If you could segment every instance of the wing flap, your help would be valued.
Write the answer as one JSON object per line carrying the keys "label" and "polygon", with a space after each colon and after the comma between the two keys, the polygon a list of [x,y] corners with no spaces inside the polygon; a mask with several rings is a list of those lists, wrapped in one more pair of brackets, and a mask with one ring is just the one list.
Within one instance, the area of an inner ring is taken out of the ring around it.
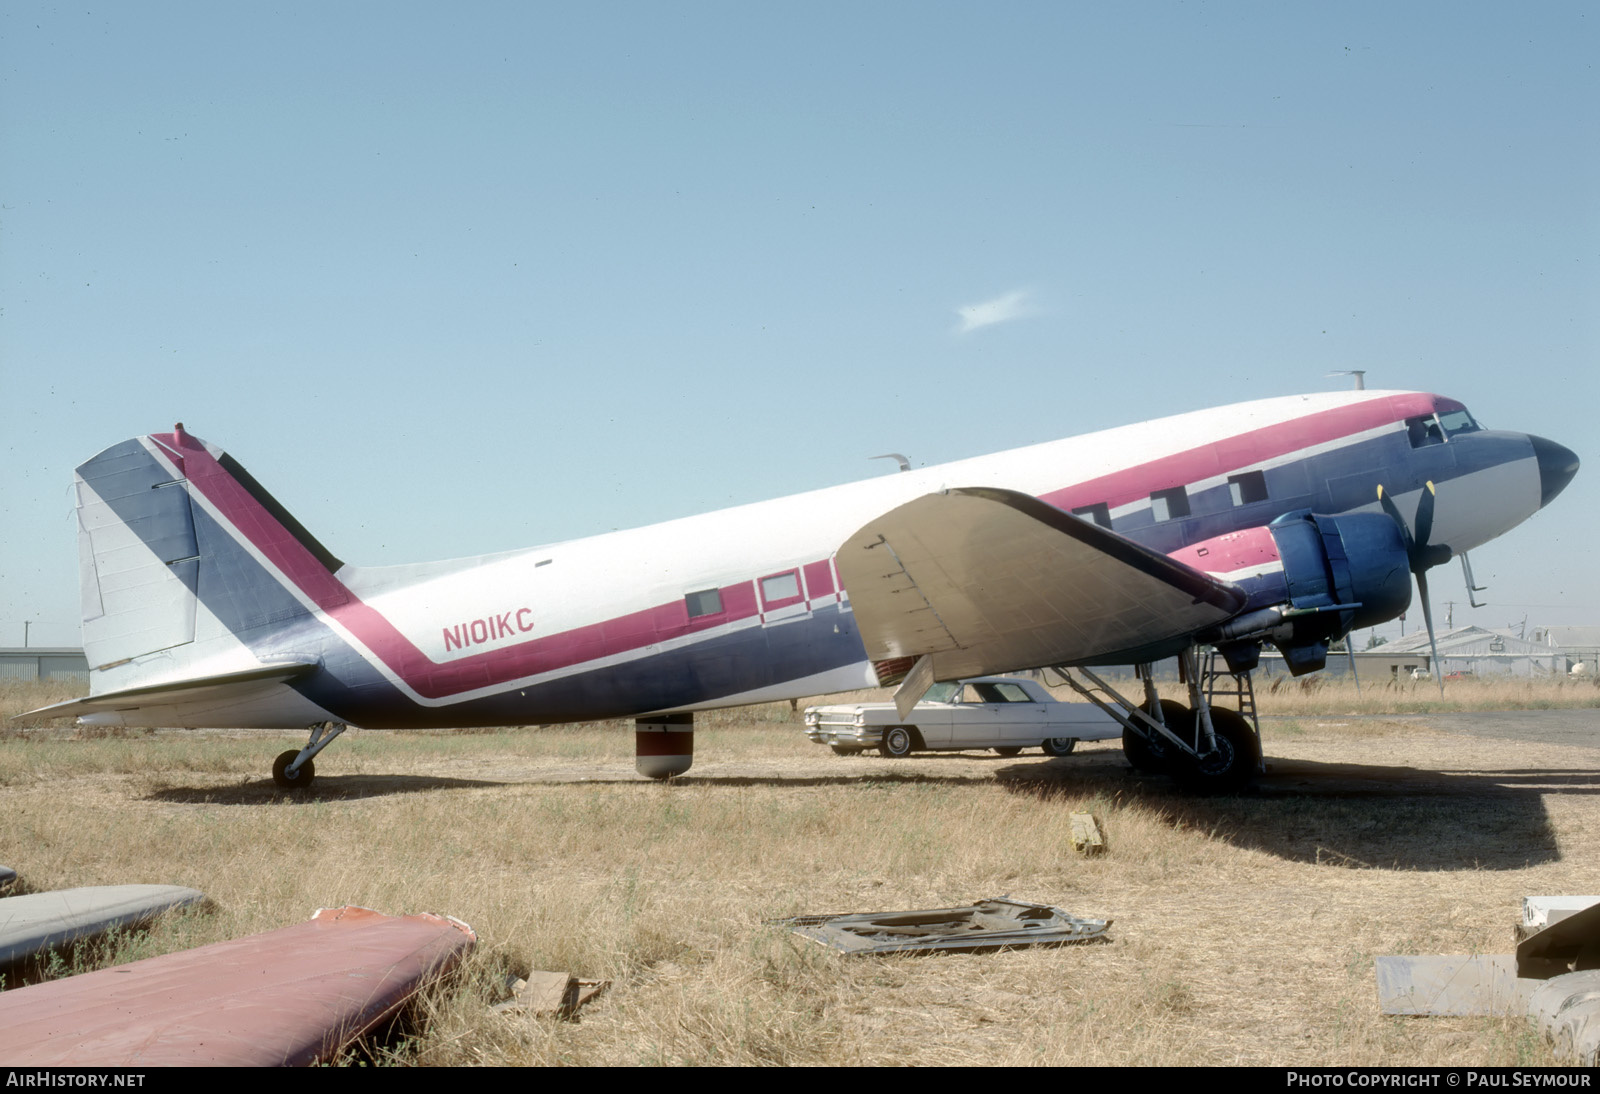
{"label": "wing flap", "polygon": [[991,488],[959,488],[918,498],[875,519],[845,541],[836,561],[869,656],[874,661],[932,655],[935,678],[946,679],[1056,664],[1103,664],[1153,660],[1179,652],[1197,634],[1235,615],[1246,601],[1243,591],[1023,493]]}

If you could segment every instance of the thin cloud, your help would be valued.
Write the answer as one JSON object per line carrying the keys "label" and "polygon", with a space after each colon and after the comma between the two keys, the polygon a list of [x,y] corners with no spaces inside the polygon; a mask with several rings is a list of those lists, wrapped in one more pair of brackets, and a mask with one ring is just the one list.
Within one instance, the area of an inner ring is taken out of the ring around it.
{"label": "thin cloud", "polygon": [[1031,316],[1037,312],[1031,300],[1029,290],[1019,289],[990,300],[956,308],[960,323],[956,330],[957,334],[965,334],[978,329]]}

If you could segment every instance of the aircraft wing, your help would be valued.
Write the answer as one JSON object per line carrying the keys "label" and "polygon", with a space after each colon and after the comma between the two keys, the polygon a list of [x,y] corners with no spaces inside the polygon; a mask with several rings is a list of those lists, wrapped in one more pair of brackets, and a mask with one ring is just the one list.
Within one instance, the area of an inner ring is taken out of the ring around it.
{"label": "aircraft wing", "polygon": [[258,692],[263,685],[270,685],[310,673],[319,667],[317,662],[286,662],[243,671],[177,680],[167,683],[128,688],[46,706],[13,717],[76,717],[97,713],[206,702],[243,697]]}
{"label": "aircraft wing", "polygon": [[877,661],[932,655],[933,679],[945,680],[1057,664],[1123,664],[1169,657],[1191,643],[1195,635],[1237,614],[1246,600],[1242,590],[1022,493],[992,488],[959,488],[920,497],[873,520],[850,537],[837,554],[837,565],[870,659]]}

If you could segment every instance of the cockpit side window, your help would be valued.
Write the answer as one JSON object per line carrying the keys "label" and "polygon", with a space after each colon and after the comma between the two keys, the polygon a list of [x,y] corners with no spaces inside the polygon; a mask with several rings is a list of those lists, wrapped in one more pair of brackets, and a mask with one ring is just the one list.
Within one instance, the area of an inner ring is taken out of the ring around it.
{"label": "cockpit side window", "polygon": [[1425,416],[1406,420],[1409,441],[1412,448],[1420,448],[1445,442],[1445,436],[1435,415]]}

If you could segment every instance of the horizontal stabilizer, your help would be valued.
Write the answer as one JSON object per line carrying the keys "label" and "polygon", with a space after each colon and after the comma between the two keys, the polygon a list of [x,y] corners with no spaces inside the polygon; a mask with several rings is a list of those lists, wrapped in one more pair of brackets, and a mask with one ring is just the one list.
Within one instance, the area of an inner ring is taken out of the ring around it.
{"label": "horizontal stabilizer", "polygon": [[319,667],[317,662],[286,662],[238,672],[197,677],[113,691],[39,708],[13,717],[76,717],[105,712],[211,701],[238,693],[253,692],[265,683],[282,682],[308,674]]}
{"label": "horizontal stabilizer", "polygon": [[1057,664],[1112,664],[1154,660],[1179,652],[1199,633],[1235,615],[1245,604],[1243,591],[1025,494],[993,488],[960,488],[920,497],[873,520],[848,539],[837,554],[837,565],[870,660],[933,656],[935,678],[941,680]]}

